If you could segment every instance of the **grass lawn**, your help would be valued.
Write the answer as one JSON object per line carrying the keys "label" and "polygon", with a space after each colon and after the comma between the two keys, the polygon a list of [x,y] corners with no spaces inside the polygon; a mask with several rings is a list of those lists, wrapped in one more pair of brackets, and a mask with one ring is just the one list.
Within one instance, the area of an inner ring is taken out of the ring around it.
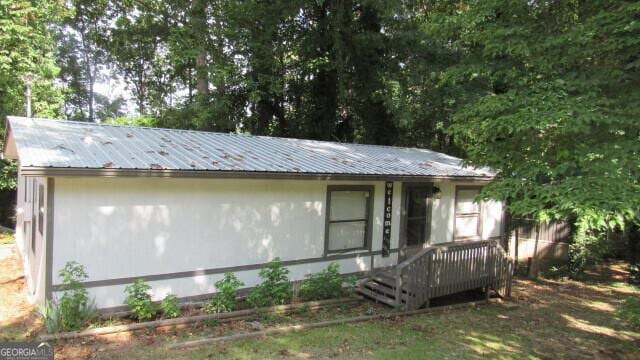
{"label": "grass lawn", "polygon": [[[206,336],[231,334],[244,327],[241,323],[200,325],[177,329],[138,332],[133,334],[116,334],[55,343],[58,358],[83,358],[116,359],[128,358],[215,359],[308,359],[342,358],[353,359],[412,359],[416,358],[455,359],[503,358],[508,359],[554,359],[559,358],[640,359],[640,332],[631,328],[615,316],[615,311],[626,298],[640,296],[640,290],[625,283],[626,272],[623,264],[613,263],[593,269],[585,281],[518,280],[514,285],[514,300],[519,306],[513,310],[494,304],[436,314],[407,317],[363,323],[336,326],[262,338],[207,345],[186,350],[166,350],[165,344]],[[0,341],[30,338],[41,329],[41,325],[22,295],[23,279],[18,276],[18,260],[14,258],[0,262],[0,293],[10,295],[0,297]],[[323,313],[302,315],[295,321],[309,321],[330,318],[359,315],[371,310],[366,303],[359,307],[348,309],[334,308]],[[293,320],[287,316],[269,321],[286,323]]]}
{"label": "grass lawn", "polygon": [[14,243],[14,237],[12,233],[6,232],[0,232],[0,245],[9,244]]}

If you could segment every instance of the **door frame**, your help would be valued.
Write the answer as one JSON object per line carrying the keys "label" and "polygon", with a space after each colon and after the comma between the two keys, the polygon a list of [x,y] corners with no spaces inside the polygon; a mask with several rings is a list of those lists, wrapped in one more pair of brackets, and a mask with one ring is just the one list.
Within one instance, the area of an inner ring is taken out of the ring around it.
{"label": "door frame", "polygon": [[[407,241],[406,234],[408,218],[408,205],[409,203],[408,198],[410,189],[415,188],[421,188],[425,187],[428,188],[427,206],[426,211],[425,238],[422,247],[430,245],[431,241],[431,226],[433,203],[433,194],[434,182],[401,182],[402,189],[401,194],[401,211],[399,245],[399,249],[398,262],[401,262],[412,254],[407,253],[408,248],[406,243]],[[415,246],[416,248],[420,246]]]}

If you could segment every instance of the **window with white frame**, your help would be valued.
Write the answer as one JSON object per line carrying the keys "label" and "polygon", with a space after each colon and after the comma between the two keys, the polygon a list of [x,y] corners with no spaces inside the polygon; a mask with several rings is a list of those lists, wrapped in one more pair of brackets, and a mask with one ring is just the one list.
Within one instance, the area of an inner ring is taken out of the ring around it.
{"label": "window with white frame", "polygon": [[481,208],[480,203],[475,201],[481,190],[479,187],[461,187],[456,187],[455,218],[455,239],[476,239],[481,237]]}
{"label": "window with white frame", "polygon": [[354,250],[367,248],[369,244],[368,238],[370,233],[370,219],[373,190],[373,186],[328,186],[327,191],[326,238],[326,252],[337,252]]}

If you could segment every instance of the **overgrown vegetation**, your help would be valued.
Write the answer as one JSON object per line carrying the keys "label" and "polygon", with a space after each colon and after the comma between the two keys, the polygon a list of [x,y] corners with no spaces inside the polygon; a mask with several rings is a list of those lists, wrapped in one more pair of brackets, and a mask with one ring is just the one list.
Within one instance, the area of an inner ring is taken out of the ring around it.
{"label": "overgrown vegetation", "polygon": [[[0,14],[0,91],[0,128],[6,114],[24,114],[23,76],[33,74],[34,114],[91,121],[112,119],[114,123],[136,124],[353,142],[426,147],[467,158],[469,164],[499,170],[498,179],[484,190],[483,197],[508,201],[511,213],[543,220],[571,219],[578,235],[571,251],[573,275],[581,272],[585,264],[597,259],[607,233],[639,222],[640,194],[640,121],[639,63],[640,31],[637,18],[640,6],[636,1],[599,0],[587,1],[525,1],[495,0],[459,2],[453,1],[225,1],[221,2],[168,0],[160,6],[150,0],[129,2],[80,0],[39,2],[19,0]],[[124,80],[137,109],[127,117],[124,96],[106,96],[95,89],[99,78],[111,76]],[[15,188],[15,164],[0,160],[0,188]]]}
{"label": "overgrown vegetation", "polygon": [[251,291],[247,297],[247,301],[254,307],[260,307],[287,304],[291,299],[292,295],[292,287],[288,276],[290,271],[283,266],[279,258],[276,258],[271,261],[259,272],[259,276],[262,280],[262,283],[258,285]]}
{"label": "overgrown vegetation", "polygon": [[175,318],[181,316],[181,310],[179,301],[176,295],[171,294],[167,294],[163,299],[160,304],[160,308],[165,318]]}
{"label": "overgrown vegetation", "polygon": [[320,272],[308,275],[301,285],[300,292],[300,297],[306,301],[321,300],[342,297],[350,293],[355,285],[356,280],[355,276],[350,276],[344,277],[339,272],[339,265],[336,263],[331,263],[328,267]]}
{"label": "overgrown vegetation", "polygon": [[580,273],[586,264],[599,256],[600,243],[607,243],[607,233],[637,223],[640,206],[640,146],[638,141],[640,106],[640,93],[636,89],[640,78],[637,50],[640,46],[640,27],[636,26],[639,2],[601,0],[586,2],[513,2],[506,0],[489,0],[467,4],[463,9],[456,9],[457,5],[441,3],[425,14],[425,26],[439,44],[449,44],[461,58],[438,75],[443,86],[460,91],[452,126],[448,129],[465,152],[470,164],[500,169],[497,179],[484,189],[483,196],[508,201],[511,213],[518,216],[532,216],[542,221],[573,219],[576,237],[572,250],[572,274]]}
{"label": "overgrown vegetation", "polygon": [[62,297],[53,301],[46,301],[44,305],[40,307],[39,311],[43,319],[47,331],[51,333],[61,331],[70,331],[79,329],[93,319],[97,317],[97,312],[95,304],[82,284],[88,277],[83,266],[73,261],[66,263],[64,267],[59,271],[59,276],[61,280],[61,285]]}
{"label": "overgrown vegetation", "polygon": [[143,279],[136,279],[134,283],[125,287],[126,298],[125,302],[128,306],[133,318],[137,319],[139,321],[143,321],[151,319],[156,315],[156,307],[152,300],[150,292],[151,288]]}
{"label": "overgrown vegetation", "polygon": [[203,307],[204,312],[213,313],[229,312],[235,310],[236,307],[237,291],[244,283],[237,279],[234,274],[229,272],[224,274],[223,278],[215,283],[216,291],[217,292]]}
{"label": "overgrown vegetation", "polygon": [[640,298],[630,298],[625,301],[617,311],[617,315],[624,321],[636,329],[640,331]]}

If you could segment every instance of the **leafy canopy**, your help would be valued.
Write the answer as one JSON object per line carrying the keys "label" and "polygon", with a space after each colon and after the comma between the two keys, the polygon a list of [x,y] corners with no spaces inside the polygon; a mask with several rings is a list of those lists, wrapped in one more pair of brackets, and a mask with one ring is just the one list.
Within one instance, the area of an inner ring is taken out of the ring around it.
{"label": "leafy canopy", "polygon": [[459,60],[440,75],[441,86],[462,86],[466,100],[454,114],[450,132],[467,154],[469,162],[477,166],[488,166],[500,170],[497,180],[486,189],[484,196],[510,201],[510,210],[517,215],[536,216],[543,220],[572,217],[584,228],[614,228],[635,217],[640,206],[640,91],[640,40],[639,3],[622,1],[557,2],[491,0],[487,1],[441,2],[432,8],[425,27],[427,32],[461,56]]}

